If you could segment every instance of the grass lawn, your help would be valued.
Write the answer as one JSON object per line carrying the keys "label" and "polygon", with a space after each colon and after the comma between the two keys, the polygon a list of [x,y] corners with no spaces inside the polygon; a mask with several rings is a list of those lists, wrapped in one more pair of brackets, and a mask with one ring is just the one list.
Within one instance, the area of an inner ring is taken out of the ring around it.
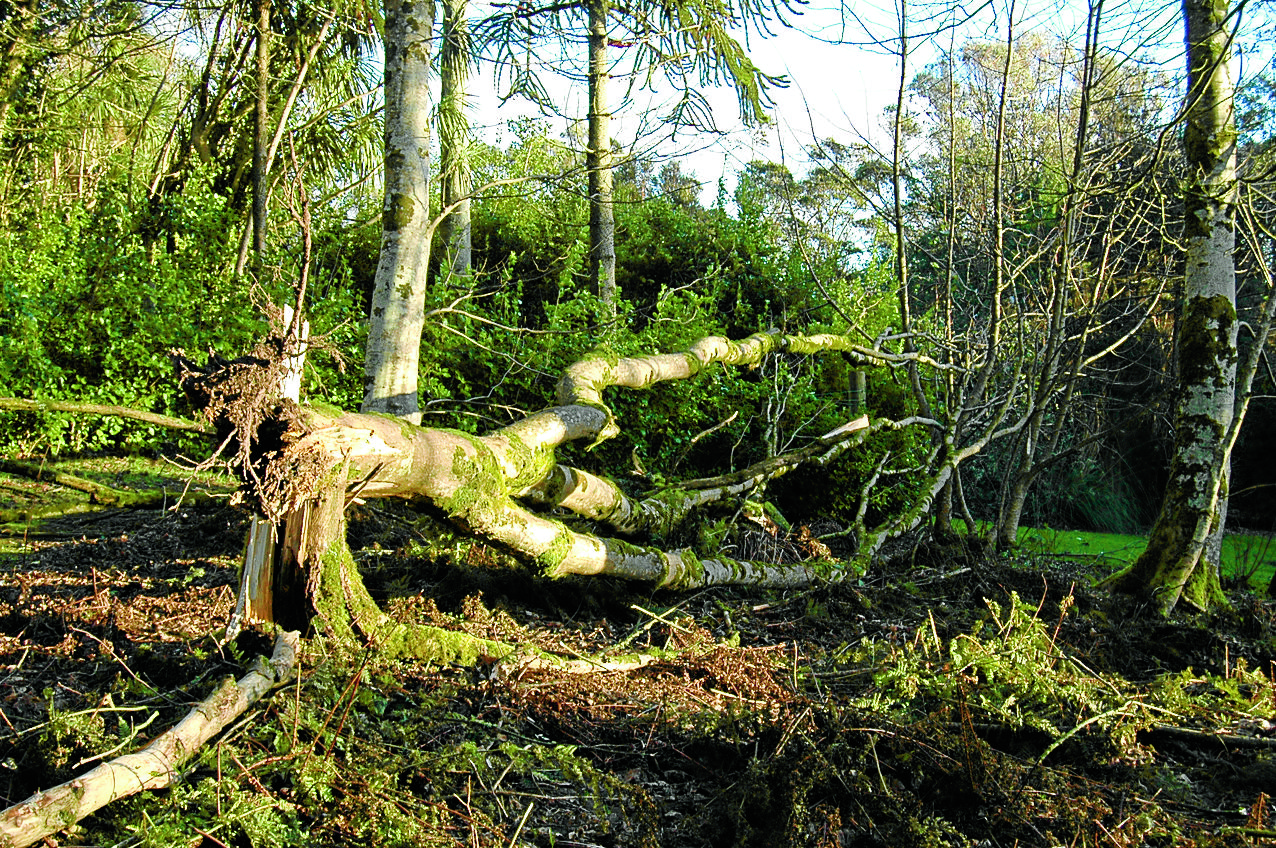
{"label": "grass lawn", "polygon": [[[1090,557],[1111,565],[1112,571],[1131,562],[1143,551],[1147,541],[1147,536],[1042,528],[1020,528],[1019,543],[1026,550],[1065,556]],[[1224,579],[1245,577],[1256,589],[1265,590],[1276,568],[1276,539],[1275,535],[1229,534],[1225,536],[1221,566]]]}

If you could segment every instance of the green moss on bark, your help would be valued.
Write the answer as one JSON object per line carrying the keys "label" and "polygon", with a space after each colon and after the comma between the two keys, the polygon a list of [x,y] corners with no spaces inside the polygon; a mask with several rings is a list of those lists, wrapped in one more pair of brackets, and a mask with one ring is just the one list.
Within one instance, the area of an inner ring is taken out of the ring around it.
{"label": "green moss on bark", "polygon": [[571,552],[573,545],[572,534],[564,526],[559,532],[549,547],[536,557],[537,564],[546,575],[557,576],[558,568]]}
{"label": "green moss on bark", "polygon": [[1181,383],[1186,387],[1209,385],[1215,385],[1221,388],[1230,384],[1227,374],[1236,359],[1235,336],[1236,308],[1231,299],[1221,293],[1210,297],[1199,296],[1189,299],[1185,305],[1180,333],[1179,369]]}
{"label": "green moss on bark", "polygon": [[518,469],[516,476],[504,482],[507,490],[518,491],[534,485],[550,474],[555,464],[555,450],[545,447],[530,447],[519,436],[507,432],[504,437],[507,441],[506,459]]}
{"label": "green moss on bark", "polygon": [[478,438],[458,433],[470,443],[471,451],[458,446],[453,456],[451,471],[459,484],[451,496],[438,499],[437,505],[453,517],[461,518],[472,525],[492,516],[508,498],[508,489],[503,472],[489,447]]}
{"label": "green moss on bark", "polygon": [[383,226],[387,231],[397,232],[406,228],[412,221],[415,214],[415,203],[411,197],[400,193],[395,193],[388,199],[383,218]]}

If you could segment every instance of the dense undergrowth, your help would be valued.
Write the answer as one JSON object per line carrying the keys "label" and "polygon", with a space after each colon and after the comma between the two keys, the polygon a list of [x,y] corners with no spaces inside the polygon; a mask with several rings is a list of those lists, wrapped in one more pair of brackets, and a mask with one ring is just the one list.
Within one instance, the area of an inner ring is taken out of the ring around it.
{"label": "dense undergrowth", "polygon": [[[1235,595],[1232,609],[1211,618],[1160,620],[1124,600],[1095,592],[1075,562],[1027,556],[989,561],[960,549],[914,551],[909,562],[879,567],[859,584],[780,594],[717,589],[687,595],[649,594],[602,581],[541,583],[511,569],[490,549],[440,537],[410,514],[366,508],[357,513],[351,537],[369,584],[392,612],[581,659],[648,653],[654,659],[640,669],[579,671],[501,664],[451,669],[382,661],[373,651],[352,655],[314,638],[305,651],[302,674],[205,750],[172,791],[121,801],[59,838],[60,845],[191,846],[385,845],[690,846],[1243,845],[1274,838],[1265,811],[1276,768],[1273,606],[1248,595]],[[0,659],[4,688],[0,789],[7,803],[86,767],[100,754],[135,747],[267,644],[253,633],[220,650],[211,636],[228,611],[241,528],[234,513],[203,509],[176,515],[126,514],[46,532],[6,558],[0,580]]]}

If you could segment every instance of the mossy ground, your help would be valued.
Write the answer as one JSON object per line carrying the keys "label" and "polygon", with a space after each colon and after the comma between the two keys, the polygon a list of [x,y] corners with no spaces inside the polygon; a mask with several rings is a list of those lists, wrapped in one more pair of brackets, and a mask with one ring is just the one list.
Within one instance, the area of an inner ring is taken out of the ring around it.
{"label": "mossy ground", "polygon": [[[125,497],[147,497],[147,505],[159,511],[178,502],[181,497],[224,498],[237,488],[237,482],[227,474],[224,466],[218,465],[196,472],[190,467],[168,460],[137,456],[114,457],[106,456],[43,461],[29,460],[24,465],[37,472],[66,474]],[[40,520],[71,514],[92,513],[98,511],[93,494],[45,479],[14,473],[0,473],[0,551],[4,550],[7,539],[39,533]],[[98,517],[88,517],[88,525],[100,524]],[[59,532],[68,532],[64,521]]]}
{"label": "mossy ground", "polygon": [[[659,594],[599,579],[544,581],[511,566],[501,554],[379,505],[353,510],[350,538],[369,589],[390,615],[577,658],[654,660],[631,671],[527,668],[481,660],[471,667],[438,667],[334,650],[320,638],[308,641],[300,680],[278,691],[203,753],[176,789],[118,803],[58,839],[60,845],[321,846],[847,846],[1245,845],[1271,838],[1266,795],[1276,783],[1273,719],[1276,610],[1255,596],[1234,595],[1232,610],[1217,617],[1158,620],[1121,598],[1091,591],[1088,562],[1037,555],[987,561],[961,550],[917,550],[906,564],[878,568],[856,584],[777,593],[725,589]],[[82,768],[98,752],[140,744],[269,643],[252,633],[221,650],[211,637],[229,609],[243,527],[234,511],[116,514],[95,533],[81,523],[74,538],[35,538],[5,558],[0,576],[0,796],[7,803]]]}

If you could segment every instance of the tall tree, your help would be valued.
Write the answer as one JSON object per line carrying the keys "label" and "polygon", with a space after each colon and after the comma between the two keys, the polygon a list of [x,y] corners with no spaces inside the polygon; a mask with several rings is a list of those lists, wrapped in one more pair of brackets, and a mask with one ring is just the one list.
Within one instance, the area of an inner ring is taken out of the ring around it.
{"label": "tall tree", "polygon": [[440,192],[443,217],[439,228],[443,250],[441,273],[446,277],[468,277],[471,271],[472,249],[471,200],[472,181],[468,154],[470,131],[466,110],[466,89],[473,53],[467,20],[467,0],[443,0],[443,28],[439,59],[440,69],[439,130],[440,157],[439,168]]}
{"label": "tall tree", "polygon": [[605,318],[615,317],[617,296],[616,277],[615,229],[610,121],[611,116],[607,98],[607,83],[611,71],[608,53],[608,21],[610,6],[609,0],[588,0],[588,126],[586,160],[590,216],[589,225],[589,265],[591,282],[602,305]]}
{"label": "tall tree", "polygon": [[1202,610],[1222,600],[1216,547],[1207,544],[1212,534],[1221,534],[1225,517],[1219,501],[1226,493],[1236,382],[1237,348],[1236,278],[1234,255],[1239,191],[1234,87],[1231,72],[1233,11],[1228,0],[1183,0],[1188,76],[1182,144],[1189,167],[1184,189],[1184,265],[1183,300],[1179,331],[1179,383],[1175,420],[1175,443],[1166,490],[1145,551],[1133,565],[1109,579],[1113,588],[1148,596],[1161,612],[1169,613],[1181,599]]}
{"label": "tall tree", "polygon": [[[646,0],[634,5],[615,4],[607,0],[546,0],[538,3],[499,4],[506,9],[484,22],[482,44],[494,48],[502,73],[511,79],[507,96],[521,95],[548,110],[554,108],[538,72],[544,68],[580,80],[579,58],[567,51],[575,49],[583,26],[587,48],[584,73],[588,94],[585,168],[588,180],[590,277],[605,313],[614,315],[619,295],[616,279],[613,159],[608,81],[614,77],[628,76],[630,89],[646,86],[662,75],[682,96],[667,119],[672,125],[714,126],[711,108],[699,88],[709,83],[727,83],[736,89],[742,119],[748,124],[761,121],[769,104],[768,87],[787,84],[782,78],[766,76],[751,61],[735,33],[761,27],[788,7],[786,0],[751,0],[738,4],[715,0]],[[550,60],[542,48],[556,43],[564,52]],[[611,47],[629,51],[618,60]]]}
{"label": "tall tree", "polygon": [[419,424],[420,418],[417,381],[431,235],[429,194],[430,172],[429,143],[430,119],[429,70],[430,44],[435,18],[434,0],[385,0],[385,105],[384,128],[385,183],[382,242],[370,309],[369,336],[366,349],[363,412],[386,412]]}
{"label": "tall tree", "polygon": [[268,203],[267,173],[270,164],[267,158],[270,112],[270,49],[271,27],[271,0],[255,0],[256,20],[255,73],[256,79],[255,116],[252,163],[252,239],[254,271],[260,282],[263,270],[262,263],[266,247]]}
{"label": "tall tree", "polygon": [[[1058,454],[1078,445],[1076,419],[1107,392],[1076,392],[1080,380],[1101,379],[1095,366],[1129,341],[1147,315],[1147,296],[1157,279],[1154,267],[1134,267],[1127,258],[1153,259],[1166,243],[1159,228],[1166,168],[1158,165],[1156,135],[1162,124],[1143,118],[1161,112],[1159,76],[1144,68],[1102,59],[1095,52],[1098,3],[1084,52],[1041,32],[1008,30],[1000,41],[976,39],[949,50],[912,81],[919,128],[931,142],[916,155],[903,210],[889,176],[900,169],[866,144],[842,152],[829,143],[822,151],[863,191],[881,219],[909,222],[907,241],[893,235],[891,245],[907,244],[906,276],[923,328],[943,330],[954,363],[978,353],[995,332],[960,343],[960,335],[985,320],[1000,328],[989,354],[1013,369],[1022,385],[1015,389],[1011,406],[1027,415],[1023,429],[966,472],[984,475],[994,468],[1002,482],[1000,499],[988,480],[979,487],[984,515],[1000,507],[996,544],[1012,544],[1030,486],[1048,471],[1067,467]],[[969,388],[954,373],[938,395],[942,407],[957,409]],[[946,499],[940,502],[938,532],[944,536]]]}

